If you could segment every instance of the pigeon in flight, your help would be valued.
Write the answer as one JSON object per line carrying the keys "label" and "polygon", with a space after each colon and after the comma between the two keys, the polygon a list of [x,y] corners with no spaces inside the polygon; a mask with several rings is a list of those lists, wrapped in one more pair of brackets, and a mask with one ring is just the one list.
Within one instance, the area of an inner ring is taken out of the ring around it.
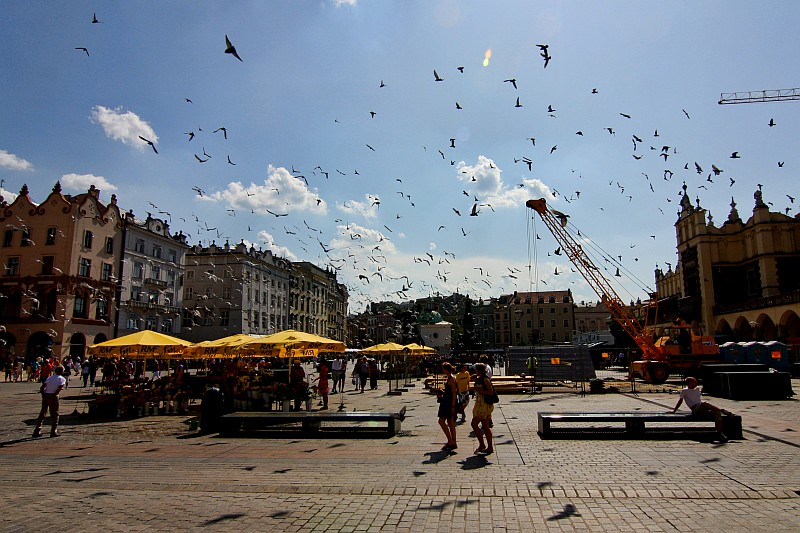
{"label": "pigeon in flight", "polygon": [[89,57],[89,53],[87,48],[85,47],[75,47],[76,50],[81,50],[85,52],[87,56],[88,57]]}
{"label": "pigeon in flight", "polygon": [[440,82],[443,81],[443,78],[440,77],[435,69],[434,69],[433,73],[434,73],[435,80],[436,82]]}
{"label": "pigeon in flight", "polygon": [[236,51],[236,49],[229,39],[227,35],[225,35],[226,46],[225,53],[231,54],[232,55],[241,61],[243,61]]}
{"label": "pigeon in flight", "polygon": [[551,57],[548,50],[549,46],[550,45],[544,44],[537,44],[537,47],[541,50],[540,55],[544,60],[544,68],[546,68],[552,56]]}
{"label": "pigeon in flight", "polygon": [[508,79],[502,81],[509,83],[513,83],[512,84],[516,90],[517,89],[516,80],[515,78],[511,78],[513,79]]}
{"label": "pigeon in flight", "polygon": [[155,153],[158,154],[158,152],[153,142],[141,136],[139,136],[140,139],[152,147]]}
{"label": "pigeon in flight", "polygon": [[93,13],[93,17],[92,22],[93,24],[102,23],[102,22],[97,19],[96,14],[97,13]]}

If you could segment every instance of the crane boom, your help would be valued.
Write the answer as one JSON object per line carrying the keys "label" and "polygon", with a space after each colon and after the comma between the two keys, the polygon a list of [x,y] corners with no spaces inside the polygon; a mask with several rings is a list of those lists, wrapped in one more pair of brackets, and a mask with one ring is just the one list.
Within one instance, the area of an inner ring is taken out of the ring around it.
{"label": "crane boom", "polygon": [[544,223],[556,239],[570,260],[603,302],[620,325],[632,338],[640,348],[646,358],[659,359],[660,352],[656,347],[651,336],[647,335],[644,328],[626,306],[609,281],[586,253],[581,245],[570,233],[566,231],[567,215],[551,209],[547,206],[544,198],[536,200],[528,200],[525,205],[537,212]]}
{"label": "crane boom", "polygon": [[765,102],[781,101],[800,100],[800,88],[794,88],[792,89],[766,90],[758,91],[735,92],[731,93],[721,93],[718,105],[746,103]]}

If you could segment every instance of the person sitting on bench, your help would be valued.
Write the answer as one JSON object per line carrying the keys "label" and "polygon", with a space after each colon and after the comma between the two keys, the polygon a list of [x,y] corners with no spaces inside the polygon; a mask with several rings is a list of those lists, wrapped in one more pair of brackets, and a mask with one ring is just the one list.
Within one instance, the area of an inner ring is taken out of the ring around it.
{"label": "person sitting on bench", "polygon": [[672,412],[675,413],[684,400],[694,416],[701,418],[711,415],[715,422],[715,426],[719,439],[724,441],[728,439],[722,431],[722,414],[731,415],[728,411],[724,410],[709,403],[701,400],[701,390],[697,388],[698,383],[695,377],[688,377],[685,379],[686,387],[681,390],[678,402]]}

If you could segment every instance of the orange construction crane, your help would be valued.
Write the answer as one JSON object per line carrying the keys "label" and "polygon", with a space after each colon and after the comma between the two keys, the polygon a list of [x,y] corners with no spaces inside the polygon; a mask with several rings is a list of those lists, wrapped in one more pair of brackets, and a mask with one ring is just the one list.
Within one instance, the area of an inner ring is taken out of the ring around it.
{"label": "orange construction crane", "polygon": [[[578,241],[566,229],[568,215],[549,208],[545,199],[527,200],[526,206],[537,212],[544,223],[556,239],[566,255],[609,310],[614,318],[631,337],[642,352],[642,360],[631,362],[630,371],[632,376],[638,375],[650,383],[662,383],[666,381],[672,370],[695,371],[703,362],[719,362],[719,350],[712,337],[695,335],[689,325],[677,320],[671,328],[665,328],[664,334],[657,336],[641,323],[624,303],[610,282],[594,263]],[[657,296],[653,294],[649,306],[653,307],[657,306]]]}

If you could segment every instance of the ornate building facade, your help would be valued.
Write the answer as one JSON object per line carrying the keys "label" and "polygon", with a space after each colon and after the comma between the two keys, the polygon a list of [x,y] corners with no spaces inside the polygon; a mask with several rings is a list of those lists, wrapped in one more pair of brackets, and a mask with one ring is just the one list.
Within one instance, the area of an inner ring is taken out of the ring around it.
{"label": "ornate building facade", "polygon": [[536,292],[518,292],[511,295],[500,296],[495,307],[495,342],[501,346],[530,345],[544,343],[570,343],[575,326],[574,302],[570,290],[564,291]]}
{"label": "ornate building facade", "polygon": [[116,320],[115,336],[121,336],[145,329],[157,331],[177,337],[181,333],[182,281],[184,277],[185,255],[189,248],[185,234],[171,235],[166,221],[148,216],[145,221],[137,220],[130,211],[123,216],[123,245],[119,271],[121,279],[118,316]]}
{"label": "ornate building facade", "polygon": [[345,286],[337,282],[336,271],[329,269],[323,269],[309,262],[293,262],[290,298],[289,328],[341,341],[346,341],[345,318],[347,314],[348,293]]}
{"label": "ornate building facade", "polygon": [[242,242],[234,246],[229,245],[219,246],[213,243],[209,247],[193,246],[187,251],[183,293],[183,314],[181,332],[182,338],[195,342],[220,338],[238,333],[267,335],[289,329],[289,298],[292,270],[292,265],[289,260],[275,256],[269,251],[255,250]]}
{"label": "ornate building facade", "polygon": [[39,205],[30,198],[28,188],[25,184],[12,204],[0,200],[0,223],[3,228],[3,239],[0,254],[4,266],[0,283],[0,320],[7,330],[1,334],[6,348],[29,359],[51,353],[59,358],[69,355],[83,356],[87,345],[108,340],[114,333],[114,310],[117,304],[117,262],[122,244],[122,221],[115,195],[107,204],[100,201],[100,191],[93,186],[87,192],[73,196],[62,193],[58,181],[49,196]]}
{"label": "ornate building facade", "polygon": [[665,322],[677,317],[694,323],[707,335],[717,335],[719,341],[778,340],[792,344],[800,344],[800,218],[770,211],[759,189],[754,194],[755,203],[750,218],[745,222],[740,218],[734,199],[727,219],[719,228],[714,224],[711,215],[698,204],[693,207],[685,187],[678,219],[676,223],[677,247],[680,259],[674,270],[656,270],[656,281],[659,297],[659,315]]}

